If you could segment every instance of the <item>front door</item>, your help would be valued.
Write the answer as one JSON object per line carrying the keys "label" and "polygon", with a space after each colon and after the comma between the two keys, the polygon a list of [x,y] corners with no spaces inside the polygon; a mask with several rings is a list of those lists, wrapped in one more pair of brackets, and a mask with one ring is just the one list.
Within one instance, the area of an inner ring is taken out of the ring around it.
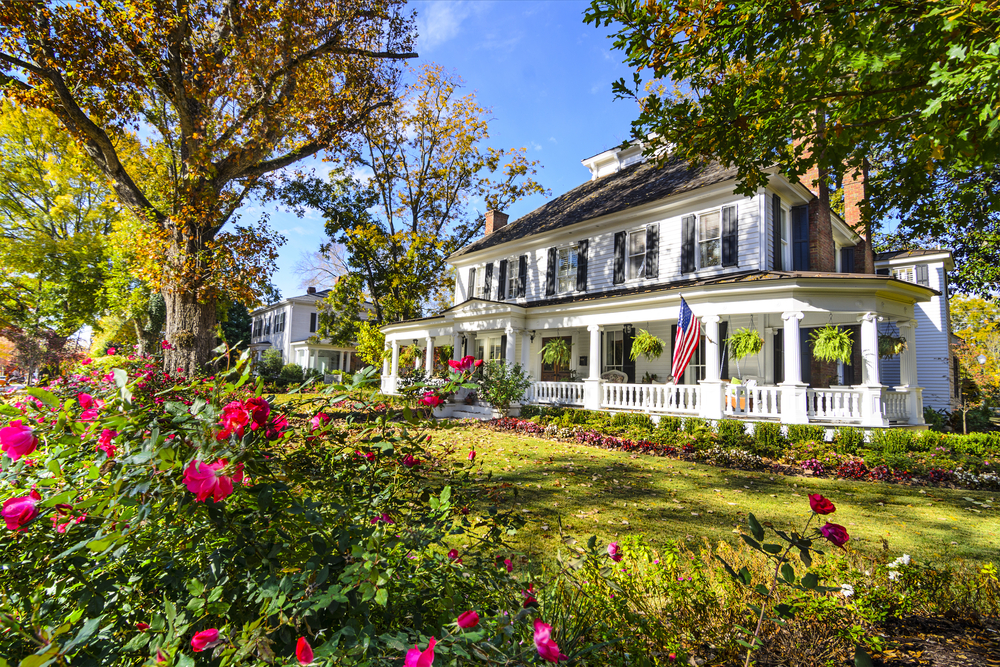
{"label": "front door", "polygon": [[[559,364],[551,364],[545,363],[543,354],[541,373],[541,381],[565,381],[569,379],[570,375],[570,370],[568,366],[564,367]],[[542,339],[543,350],[550,341],[561,339],[565,341],[568,345],[572,345],[572,336],[565,336],[561,337],[550,337]]]}

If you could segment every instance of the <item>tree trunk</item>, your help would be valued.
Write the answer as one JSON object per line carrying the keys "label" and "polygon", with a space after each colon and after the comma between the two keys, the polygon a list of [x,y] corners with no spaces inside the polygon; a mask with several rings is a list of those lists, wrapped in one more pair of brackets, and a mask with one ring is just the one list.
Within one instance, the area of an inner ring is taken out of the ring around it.
{"label": "tree trunk", "polygon": [[181,373],[189,377],[196,375],[208,365],[212,358],[212,351],[215,347],[216,321],[216,306],[214,298],[199,300],[196,291],[187,286],[176,284],[165,284],[163,292],[166,308],[166,339],[172,347],[164,352],[164,369],[171,373]]}

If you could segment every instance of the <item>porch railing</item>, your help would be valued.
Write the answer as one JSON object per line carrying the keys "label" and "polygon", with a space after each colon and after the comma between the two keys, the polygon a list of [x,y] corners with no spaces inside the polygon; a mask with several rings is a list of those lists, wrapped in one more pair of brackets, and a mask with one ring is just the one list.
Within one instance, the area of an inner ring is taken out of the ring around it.
{"label": "porch railing", "polygon": [[724,408],[724,413],[729,416],[740,417],[771,418],[781,418],[780,403],[781,389],[775,386],[765,387],[751,387],[729,384],[726,388],[726,396]]}
{"label": "porch railing", "polygon": [[547,404],[572,405],[583,405],[585,384],[577,382],[538,381],[531,384],[528,395],[524,398],[529,402]]}
{"label": "porch railing", "polygon": [[908,392],[903,392],[892,390],[884,392],[884,403],[883,408],[886,419],[890,421],[908,421],[909,417],[907,404]]}
{"label": "porch railing", "polygon": [[661,385],[605,382],[601,388],[601,406],[606,409],[637,410],[648,412],[658,412],[688,414],[698,414],[701,408],[701,387],[697,385]]}
{"label": "porch railing", "polygon": [[861,408],[861,392],[850,389],[808,389],[806,393],[807,403],[807,413],[810,421],[861,421],[862,417]]}

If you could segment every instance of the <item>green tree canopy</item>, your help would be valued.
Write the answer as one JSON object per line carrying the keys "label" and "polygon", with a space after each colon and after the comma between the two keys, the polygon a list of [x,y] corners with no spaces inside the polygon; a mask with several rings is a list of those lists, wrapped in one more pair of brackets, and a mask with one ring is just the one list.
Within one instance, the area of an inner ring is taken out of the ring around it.
{"label": "green tree canopy", "polygon": [[357,313],[367,311],[376,324],[421,316],[442,293],[451,293],[454,278],[447,268],[446,258],[484,232],[484,212],[475,210],[473,202],[482,201],[487,209],[503,210],[524,196],[545,191],[533,178],[537,164],[524,158],[524,149],[501,150],[482,146],[488,138],[488,110],[478,105],[472,93],[460,97],[461,79],[432,64],[422,70],[397,103],[380,114],[380,123],[370,125],[363,134],[363,145],[353,156],[347,168],[363,168],[373,174],[366,181],[349,175],[346,170],[335,171],[328,180],[304,176],[284,189],[284,200],[301,214],[307,209],[318,210],[325,219],[329,240],[320,251],[333,252],[332,242],[345,246],[348,274],[337,282],[325,304],[325,334],[339,342],[356,335]]}
{"label": "green tree canopy", "polygon": [[[638,100],[641,111],[631,130],[653,155],[667,147],[672,154],[695,159],[714,158],[738,167],[741,192],[749,193],[766,183],[773,166],[796,178],[815,165],[821,174],[868,173],[866,219],[876,221],[894,212],[919,231],[927,231],[936,217],[925,201],[950,195],[936,189],[942,178],[960,180],[996,163],[1000,146],[1000,47],[997,40],[1000,6],[997,2],[848,0],[841,2],[755,0],[709,3],[698,0],[594,0],[584,20],[595,25],[615,25],[614,44],[635,71],[632,82],[620,80],[613,85],[616,94]],[[1000,201],[1000,190],[988,194],[994,209]]]}

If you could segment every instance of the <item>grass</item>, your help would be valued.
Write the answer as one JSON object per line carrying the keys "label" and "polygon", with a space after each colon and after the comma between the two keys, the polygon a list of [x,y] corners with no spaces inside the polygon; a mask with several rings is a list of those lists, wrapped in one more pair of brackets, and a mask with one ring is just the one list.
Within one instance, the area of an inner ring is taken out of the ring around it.
{"label": "grass", "polygon": [[601,543],[640,533],[654,546],[678,539],[697,544],[703,536],[713,540],[736,540],[735,531],[745,527],[747,514],[752,511],[761,522],[773,522],[776,528],[800,528],[810,513],[808,494],[817,492],[833,500],[838,512],[827,518],[846,527],[852,537],[847,547],[869,554],[883,549],[886,542],[893,557],[905,552],[925,560],[960,559],[981,562],[996,560],[1000,546],[1000,511],[968,501],[993,503],[998,493],[783,475],[712,467],[680,460],[625,453],[511,433],[499,433],[477,428],[444,429],[433,436],[437,446],[454,448],[462,458],[474,447],[483,472],[487,472],[530,522],[515,538],[514,546],[533,557],[552,558],[560,545],[559,520],[565,534],[581,539],[596,534]]}

